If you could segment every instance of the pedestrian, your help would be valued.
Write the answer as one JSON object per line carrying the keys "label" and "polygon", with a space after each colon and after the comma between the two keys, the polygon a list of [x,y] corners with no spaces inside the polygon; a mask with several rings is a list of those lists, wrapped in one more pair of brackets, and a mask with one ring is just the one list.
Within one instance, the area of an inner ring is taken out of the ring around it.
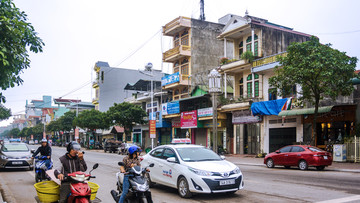
{"label": "pedestrian", "polygon": [[35,156],[40,153],[42,157],[43,156],[46,156],[47,160],[46,158],[45,163],[46,167],[49,167],[51,162],[51,158],[52,150],[46,138],[45,138],[41,140],[41,145],[34,153],[31,158],[34,159]]}
{"label": "pedestrian", "polygon": [[[137,165],[137,166],[141,166],[139,158],[139,155],[141,151],[137,146],[132,146],[128,149],[129,155],[123,158],[123,160],[124,166],[120,166],[120,169],[121,173],[125,173],[126,171],[127,170]],[[130,185],[129,179],[130,175],[124,175],[123,184],[123,188],[121,196],[119,200],[119,203],[123,203],[128,192]],[[152,201],[151,197],[151,193],[147,194],[146,195],[147,199],[149,203],[153,202]],[[146,170],[149,171],[149,169]]]}
{"label": "pedestrian", "polygon": [[78,171],[80,171],[84,172],[87,170],[87,166],[82,153],[80,144],[74,141],[71,141],[67,146],[67,153],[59,158],[61,164],[54,172],[55,177],[59,179],[61,181],[60,192],[60,198],[59,203],[65,203],[67,199],[67,198],[71,191],[70,188],[70,182],[66,180],[64,180],[64,177],[71,173]]}

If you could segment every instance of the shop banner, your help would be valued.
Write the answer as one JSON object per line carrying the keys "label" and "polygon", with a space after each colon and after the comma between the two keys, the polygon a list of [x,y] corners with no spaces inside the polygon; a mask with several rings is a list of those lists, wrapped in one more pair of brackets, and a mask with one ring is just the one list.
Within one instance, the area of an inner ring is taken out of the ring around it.
{"label": "shop banner", "polygon": [[257,123],[262,121],[262,118],[259,116],[252,116],[250,110],[241,110],[239,111],[234,111],[232,114],[232,123],[235,124],[240,124],[253,123]]}
{"label": "shop banner", "polygon": [[173,118],[171,122],[172,124],[172,128],[180,128],[181,127],[181,123],[180,118],[174,118],[174,120]]}
{"label": "shop banner", "polygon": [[180,113],[180,108],[179,101],[173,101],[175,102],[171,102],[162,104],[162,115],[164,115],[175,114]]}
{"label": "shop banner", "polygon": [[163,77],[161,81],[161,86],[165,86],[170,84],[175,83],[180,81],[180,76],[178,71],[177,73],[176,73]]}
{"label": "shop banner", "polygon": [[79,138],[79,128],[75,128],[75,140],[78,140]]}
{"label": "shop banner", "polygon": [[213,116],[213,108],[212,107],[208,108],[198,109],[198,117],[204,117]]}
{"label": "shop banner", "polygon": [[150,137],[151,138],[156,138],[156,120],[150,120],[149,123],[150,127],[149,125]]}
{"label": "shop banner", "polygon": [[182,112],[181,115],[181,128],[197,128],[197,110],[193,110],[193,111],[186,112]]}

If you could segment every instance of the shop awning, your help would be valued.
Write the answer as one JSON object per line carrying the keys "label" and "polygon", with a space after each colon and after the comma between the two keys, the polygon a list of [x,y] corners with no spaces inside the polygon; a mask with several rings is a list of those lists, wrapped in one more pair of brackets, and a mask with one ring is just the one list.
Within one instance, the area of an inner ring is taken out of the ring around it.
{"label": "shop awning", "polygon": [[[297,109],[281,111],[278,115],[279,116],[290,116],[301,115],[310,114],[314,114],[315,110],[315,108],[305,108],[303,109]],[[323,107],[319,107],[318,109],[318,113],[326,113],[331,111],[331,109],[335,106],[327,106]]]}
{"label": "shop awning", "polygon": [[248,102],[242,102],[244,103],[239,103],[229,104],[222,106],[220,111],[224,112],[228,112],[240,110],[249,109],[250,107],[250,103]]}
{"label": "shop awning", "polygon": [[256,102],[252,103],[251,108],[252,113],[254,116],[257,115],[278,115],[281,111],[284,106],[288,100],[288,99],[284,98],[286,99],[270,100],[271,101]]}

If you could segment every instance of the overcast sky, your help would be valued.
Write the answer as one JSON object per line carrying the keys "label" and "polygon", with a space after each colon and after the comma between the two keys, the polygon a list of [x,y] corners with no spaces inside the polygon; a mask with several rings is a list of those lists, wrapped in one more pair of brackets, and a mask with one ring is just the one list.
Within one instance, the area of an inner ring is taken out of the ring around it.
{"label": "overcast sky", "polygon": [[[135,69],[143,69],[148,62],[153,62],[155,70],[163,68],[164,72],[171,73],[171,66],[166,63],[162,64],[161,52],[170,49],[170,41],[168,37],[161,37],[161,27],[179,16],[184,16],[198,19],[200,14],[200,0],[140,0],[136,1],[110,0],[15,0],[15,5],[28,15],[28,20],[34,27],[39,36],[45,43],[43,53],[34,54],[30,53],[31,65],[21,76],[24,81],[23,85],[2,92],[7,99],[5,106],[11,109],[13,114],[24,113],[26,100],[41,99],[43,95],[49,95],[53,98],[63,97],[64,98],[79,99],[90,102],[94,96],[90,83],[94,76],[93,66],[98,61],[106,61],[112,67]],[[205,13],[206,21],[217,22],[219,18],[229,13],[244,16],[247,9],[250,15],[266,19],[271,22],[292,28],[297,31],[315,35],[320,38],[321,43],[331,43],[333,48],[346,52],[350,56],[360,57],[359,41],[360,37],[360,11],[360,1],[354,0],[304,0],[300,1],[284,0],[260,0],[254,1],[246,0],[205,0]],[[8,125],[12,119],[0,122],[0,126]]]}

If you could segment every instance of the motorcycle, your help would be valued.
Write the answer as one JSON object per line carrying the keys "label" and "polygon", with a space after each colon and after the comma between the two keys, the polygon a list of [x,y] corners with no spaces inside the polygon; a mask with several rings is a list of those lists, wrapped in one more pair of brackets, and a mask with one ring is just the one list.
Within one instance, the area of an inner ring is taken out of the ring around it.
{"label": "motorcycle", "polygon": [[48,160],[47,156],[36,156],[35,159],[35,179],[36,183],[39,182],[46,180],[50,180],[50,178],[46,173],[46,171],[52,169],[53,165],[53,163],[51,159],[50,160],[50,164],[47,168],[46,163],[47,159]]}
{"label": "motorcycle", "polygon": [[66,176],[65,175],[65,180],[70,180],[70,186],[71,192],[69,197],[68,198],[67,202],[70,203],[76,202],[87,203],[91,202],[90,199],[91,194],[91,190],[87,182],[90,178],[96,178],[95,176],[91,176],[91,172],[99,166],[97,162],[90,171],[89,174],[79,171],[71,173]]}
{"label": "motorcycle", "polygon": [[[139,166],[135,166],[131,168],[125,173],[117,172],[116,174],[117,184],[116,182],[117,190],[118,191],[112,190],[110,192],[114,199],[116,203],[119,201],[122,192],[124,175],[130,175],[128,181],[129,179],[130,185],[129,190],[124,202],[130,203],[134,202],[147,203],[152,203],[151,192],[150,193],[149,183],[145,175],[147,172],[148,174],[147,168],[149,167],[153,167],[154,165],[153,163],[148,166],[144,168],[142,168]],[[124,162],[118,162],[119,167],[120,166],[124,166]]]}

